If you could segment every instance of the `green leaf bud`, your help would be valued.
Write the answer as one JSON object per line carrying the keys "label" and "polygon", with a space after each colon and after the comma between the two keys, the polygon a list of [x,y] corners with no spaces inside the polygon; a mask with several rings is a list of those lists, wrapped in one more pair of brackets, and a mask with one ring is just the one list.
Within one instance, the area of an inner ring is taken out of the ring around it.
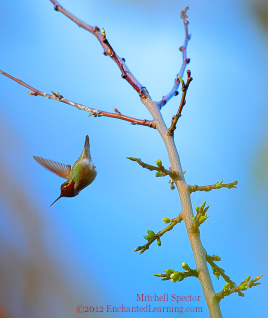
{"label": "green leaf bud", "polygon": [[186,262],[183,262],[182,265],[181,265],[184,270],[189,271],[191,270],[189,266]]}
{"label": "green leaf bud", "polygon": [[252,276],[248,276],[245,280],[245,282],[249,282],[249,281],[251,277]]}
{"label": "green leaf bud", "polygon": [[164,217],[161,219],[165,222],[163,223],[170,223],[171,222],[169,218]]}
{"label": "green leaf bud", "polygon": [[176,282],[178,279],[179,281],[180,275],[178,272],[175,272],[171,274],[170,277],[170,278],[172,282]]}
{"label": "green leaf bud", "polygon": [[163,176],[162,172],[158,171],[155,173],[156,178],[157,177],[162,177]]}
{"label": "green leaf bud", "polygon": [[156,162],[157,166],[160,167],[162,166],[162,162],[159,158]]}
{"label": "green leaf bud", "polygon": [[215,261],[220,261],[221,259],[221,257],[217,255],[212,255],[212,260]]}

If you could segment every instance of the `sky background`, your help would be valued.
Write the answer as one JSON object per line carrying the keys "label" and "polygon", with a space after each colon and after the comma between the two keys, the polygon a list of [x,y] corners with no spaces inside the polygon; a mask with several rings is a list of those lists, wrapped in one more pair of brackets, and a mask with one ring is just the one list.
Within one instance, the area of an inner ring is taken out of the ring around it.
{"label": "sky background", "polygon": [[[88,317],[90,313],[76,314],[76,306],[116,306],[143,306],[147,303],[137,302],[137,294],[201,295],[198,305],[203,308],[203,313],[184,314],[184,317],[208,317],[208,312],[199,281],[191,277],[179,283],[164,282],[152,275],[170,268],[181,271],[181,263],[186,262],[194,269],[194,261],[184,224],[180,224],[163,236],[161,248],[154,244],[141,256],[132,249],[146,242],[143,237],[149,229],[156,232],[164,228],[163,217],[176,218],[181,209],[177,190],[169,190],[168,178],[156,178],[153,173],[126,159],[130,155],[152,164],[159,158],[165,167],[169,166],[168,157],[162,140],[156,130],[109,118],[95,118],[70,106],[40,97],[29,96],[27,89],[1,75],[0,124],[0,316],[15,318]],[[261,317],[267,309],[267,192],[268,188],[267,73],[267,34],[264,29],[265,1],[151,0],[128,1],[116,0],[61,0],[61,5],[81,19],[93,26],[104,27],[109,41],[118,55],[125,58],[127,66],[140,83],[147,88],[153,100],[158,101],[170,91],[181,65],[181,52],[177,49],[184,43],[184,27],[179,12],[189,5],[189,32],[193,35],[187,49],[193,80],[187,93],[187,102],[175,132],[175,140],[187,183],[202,185],[239,180],[237,189],[223,189],[206,193],[192,193],[193,208],[207,200],[209,218],[201,227],[201,240],[208,254],[217,254],[223,258],[219,265],[238,284],[248,276],[266,275],[261,279],[262,284],[245,292],[245,299],[234,294],[221,301],[222,317]],[[93,35],[78,27],[61,13],[55,11],[50,1],[17,1],[11,5],[9,1],[0,0],[1,69],[43,92],[57,91],[68,99],[94,108],[112,112],[114,107],[126,115],[142,119],[152,118],[131,86],[123,79],[115,63],[103,54],[103,49]],[[92,157],[98,172],[96,181],[74,198],[62,198],[53,207],[49,206],[59,195],[63,180],[37,164],[31,156],[35,155],[72,165],[81,153],[87,133],[90,139]],[[181,93],[163,108],[162,113],[168,126],[179,105]],[[151,314],[111,313],[94,313],[93,317],[146,317]],[[212,276],[215,290],[220,292],[225,282]],[[174,317],[178,314],[158,313],[153,317]],[[156,302],[151,305],[176,305],[171,301],[164,303]]]}

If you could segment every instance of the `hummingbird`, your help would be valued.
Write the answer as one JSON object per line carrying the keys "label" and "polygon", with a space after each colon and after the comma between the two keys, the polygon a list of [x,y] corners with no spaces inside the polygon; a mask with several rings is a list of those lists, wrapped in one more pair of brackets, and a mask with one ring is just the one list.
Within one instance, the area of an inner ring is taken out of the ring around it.
{"label": "hummingbird", "polygon": [[96,168],[91,159],[90,150],[89,138],[87,134],[83,150],[80,156],[74,164],[72,169],[70,165],[67,165],[50,160],[35,156],[32,157],[40,164],[49,170],[61,177],[67,179],[61,186],[61,193],[59,197],[49,206],[51,206],[58,200],[62,197],[73,197],[78,195],[81,190],[82,190],[93,182],[97,174]]}

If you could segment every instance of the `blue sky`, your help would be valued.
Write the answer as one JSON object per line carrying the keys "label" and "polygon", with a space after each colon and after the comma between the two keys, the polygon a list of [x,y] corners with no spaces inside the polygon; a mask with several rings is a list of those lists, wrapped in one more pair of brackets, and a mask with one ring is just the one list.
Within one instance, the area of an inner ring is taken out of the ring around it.
{"label": "blue sky", "polygon": [[[27,94],[28,90],[1,75],[1,149],[2,180],[0,188],[1,212],[0,232],[1,250],[0,270],[3,281],[0,288],[0,309],[10,317],[81,317],[75,310],[76,305],[95,306],[137,306],[137,294],[203,295],[197,279],[190,278],[180,283],[163,282],[152,275],[168,268],[179,270],[183,261],[194,267],[194,261],[183,223],[163,237],[161,247],[154,245],[141,256],[131,250],[145,243],[143,236],[148,229],[158,231],[165,227],[161,217],[176,217],[180,211],[178,192],[169,190],[168,178],[155,178],[153,174],[125,158],[129,156],[138,157],[152,165],[158,158],[168,167],[168,157],[163,143],[156,130],[109,118],[94,118],[67,105]],[[187,95],[187,103],[174,135],[187,183],[201,185],[212,184],[222,179],[226,182],[239,181],[237,189],[192,194],[193,207],[207,201],[209,218],[201,227],[201,240],[208,253],[222,256],[220,264],[231,278],[239,283],[249,275],[267,274],[267,198],[267,187],[259,182],[254,173],[260,152],[267,138],[267,42],[254,15],[253,2],[241,1],[152,1],[108,1],[62,0],[61,4],[68,10],[89,24],[105,27],[107,38],[119,56],[124,57],[127,65],[134,75],[148,90],[153,100],[159,100],[170,91],[181,64],[181,54],[178,49],[184,41],[184,31],[179,12],[189,5],[189,30],[192,36],[188,46],[189,66],[193,79]],[[94,37],[54,10],[49,0],[36,3],[27,0],[17,3],[15,8],[6,1],[0,1],[1,69],[44,92],[57,91],[68,99],[101,110],[112,111],[114,107],[126,115],[142,119],[151,119],[138,95],[121,76],[116,64],[102,53],[102,48]],[[32,159],[34,155],[72,165],[80,154],[87,134],[90,138],[92,157],[98,171],[96,181],[74,198],[62,198],[52,208],[48,206],[59,196],[62,180],[40,166]],[[247,290],[245,299],[232,294],[221,302],[223,317],[260,317],[265,309],[265,275],[262,280],[263,285]],[[162,113],[167,125],[178,108],[180,97],[175,97],[163,108]],[[204,297],[199,301],[204,313],[184,314],[185,317],[208,317]],[[134,314],[95,314],[96,317],[134,317]],[[215,288],[219,292],[225,283],[212,277]],[[162,313],[154,317],[176,316]],[[149,315],[140,313],[139,318]]]}

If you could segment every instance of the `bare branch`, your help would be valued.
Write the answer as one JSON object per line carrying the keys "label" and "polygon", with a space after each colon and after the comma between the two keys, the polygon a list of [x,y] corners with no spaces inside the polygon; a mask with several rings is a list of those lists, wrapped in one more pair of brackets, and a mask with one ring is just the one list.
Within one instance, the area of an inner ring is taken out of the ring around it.
{"label": "bare branch", "polygon": [[118,56],[108,41],[105,33],[104,29],[100,30],[97,26],[93,27],[85,23],[76,17],[65,9],[55,0],[50,0],[54,5],[54,10],[59,11],[69,18],[79,26],[83,28],[91,33],[96,36],[96,37],[100,43],[104,50],[104,55],[110,56],[115,62],[118,66],[122,74],[121,73],[122,78],[126,79],[127,81],[139,94],[141,96],[143,92],[142,91],[143,87],[138,81],[132,74],[127,67],[125,63],[125,59]]}
{"label": "bare branch", "polygon": [[158,102],[159,109],[160,109],[174,96],[178,95],[178,88],[180,83],[180,79],[178,78],[182,78],[187,64],[191,62],[189,58],[187,58],[187,51],[186,53],[187,47],[188,41],[189,41],[191,37],[188,32],[188,26],[189,22],[188,22],[186,13],[189,8],[190,7],[186,7],[185,10],[181,11],[181,18],[183,21],[184,26],[185,30],[185,38],[184,45],[180,47],[180,51],[182,52],[182,65],[180,70],[175,79],[173,88],[172,89],[167,95],[162,97],[162,101]]}
{"label": "bare branch", "polygon": [[192,193],[198,191],[207,191],[207,192],[212,190],[213,189],[219,189],[225,187],[229,189],[234,188],[236,188],[236,185],[239,183],[235,180],[234,182],[226,184],[222,184],[223,179],[221,181],[217,183],[212,185],[202,186],[195,185],[193,186],[189,186],[189,190],[191,194]]}
{"label": "bare branch", "polygon": [[168,231],[172,230],[174,226],[182,221],[182,217],[179,215],[178,217],[170,220],[172,222],[167,227],[160,231],[156,234],[150,239],[149,239],[147,243],[141,246],[139,246],[136,248],[132,250],[135,251],[135,252],[141,250],[140,254],[144,253],[148,248],[149,250],[149,246],[156,240],[161,244],[160,237],[166,233]]}
{"label": "bare branch", "polygon": [[156,125],[154,121],[144,120],[142,120],[130,117],[123,115],[116,109],[114,109],[116,113],[112,113],[95,109],[76,103],[66,99],[61,95],[57,92],[52,92],[53,95],[47,94],[38,90],[27,84],[18,78],[16,78],[1,70],[0,69],[0,74],[2,74],[7,77],[13,80],[19,84],[33,91],[29,93],[29,95],[36,96],[41,96],[61,102],[68,104],[75,107],[80,110],[83,110],[89,112],[95,117],[102,117],[100,116],[115,118],[123,120],[128,121],[135,125],[135,124],[140,125],[147,126],[152,128],[156,128]]}
{"label": "bare branch", "polygon": [[180,105],[178,110],[175,116],[173,116],[171,125],[167,132],[168,135],[173,136],[174,134],[174,130],[176,129],[176,125],[178,120],[181,116],[181,113],[183,108],[186,103],[186,99],[185,101],[187,91],[190,83],[193,79],[191,76],[191,73],[188,69],[187,73],[188,77],[186,85],[182,79],[181,78],[182,84],[182,90],[183,92]]}

